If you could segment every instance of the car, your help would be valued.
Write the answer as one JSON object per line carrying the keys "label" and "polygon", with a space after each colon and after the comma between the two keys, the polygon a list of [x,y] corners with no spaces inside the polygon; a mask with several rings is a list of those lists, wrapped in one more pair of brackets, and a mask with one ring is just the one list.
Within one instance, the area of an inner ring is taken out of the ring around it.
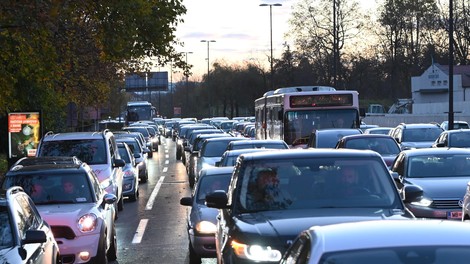
{"label": "car", "polygon": [[392,137],[388,135],[378,134],[358,134],[341,137],[334,148],[366,149],[373,150],[377,152],[381,155],[389,168],[401,150],[398,144]]}
{"label": "car", "polygon": [[121,159],[118,151],[114,134],[109,130],[92,132],[77,132],[55,133],[51,131],[44,135],[39,144],[36,157],[49,156],[75,156],[80,160],[88,164],[93,169],[101,183],[108,193],[114,194],[118,198],[116,202],[115,206],[118,211],[123,211],[123,198],[122,187],[124,175],[122,168],[126,163]]}
{"label": "car", "polygon": [[[216,234],[217,263],[265,263],[278,262],[288,246],[301,231],[315,225],[324,225],[355,221],[401,219],[399,220],[414,218],[413,214],[406,209],[390,173],[378,152],[367,150],[341,149],[288,149],[280,150],[241,154],[233,170],[231,181],[227,192],[219,190],[206,195],[206,206],[219,209]],[[406,199],[414,199],[422,194],[419,190],[406,188]],[[358,172],[352,176],[347,173]]]}
{"label": "car", "polygon": [[138,132],[142,134],[145,140],[145,146],[150,150],[148,153],[148,157],[151,158],[153,157],[153,149],[154,151],[153,141],[154,141],[152,136],[149,131],[149,129],[145,126],[129,126],[127,127],[123,127],[122,130],[132,132]]}
{"label": "car", "polygon": [[49,225],[40,215],[34,203],[21,187],[17,186],[13,186],[5,190],[0,190],[0,234],[2,234],[0,241],[0,261],[3,263],[53,264],[60,263],[60,250]]}
{"label": "car", "polygon": [[383,134],[388,135],[392,127],[375,127],[373,128],[368,128],[363,131],[363,134]]}
{"label": "car", "polygon": [[186,170],[188,175],[188,179],[190,187],[193,188],[196,179],[197,173],[197,164],[198,160],[199,152],[205,140],[209,138],[213,138],[226,137],[230,135],[226,133],[219,133],[221,134],[214,133],[212,134],[199,134],[194,141],[194,144],[192,144],[190,150],[186,152],[185,153],[187,162],[186,163]]}
{"label": "car", "polygon": [[129,198],[130,201],[135,201],[139,195],[139,170],[137,167],[136,160],[134,156],[133,152],[126,142],[117,142],[118,149],[121,157],[125,162],[127,164],[123,168],[124,175],[123,184],[123,195]]}
{"label": "car", "polygon": [[117,239],[114,221],[116,217],[115,205],[117,198],[114,194],[106,192],[92,168],[84,162],[78,161],[73,164],[45,164],[41,162],[37,165],[18,165],[13,167],[6,173],[2,188],[8,188],[15,186],[21,186],[33,201],[43,219],[50,225],[60,250],[62,263],[83,263],[87,262],[98,263],[104,263],[108,260],[117,260]]}
{"label": "car", "polygon": [[226,150],[221,157],[221,160],[215,163],[217,164],[214,164],[218,167],[234,166],[235,165],[239,155],[246,153],[260,152],[265,151],[273,151],[276,149],[269,149],[271,148],[266,149],[262,148],[244,148],[246,149]]}
{"label": "car", "polygon": [[399,125],[392,129],[389,133],[397,142],[400,146],[402,150],[410,149],[415,148],[427,148],[431,147],[443,130],[438,124],[430,123],[415,123],[411,124],[401,123]]}
{"label": "car", "polygon": [[209,167],[214,167],[216,162],[219,161],[222,155],[225,151],[229,143],[233,141],[243,140],[245,139],[241,137],[237,137],[228,136],[224,137],[215,137],[206,139],[203,143],[197,157],[195,176],[196,177],[195,181],[197,181],[197,178],[201,169]]}
{"label": "car", "polygon": [[447,130],[443,131],[432,145],[432,147],[451,147],[470,148],[470,129],[459,129],[455,130]]}
{"label": "car", "polygon": [[417,217],[424,218],[430,218],[460,220],[462,217],[462,202],[466,190],[467,184],[470,180],[470,150],[462,148],[429,148],[425,149],[413,149],[401,151],[392,165],[391,170],[394,174],[398,189],[401,191],[407,186],[423,190],[423,196],[413,200],[408,200],[405,204],[410,211]]}
{"label": "car", "polygon": [[279,264],[299,263],[306,264],[347,263],[432,263],[436,264],[457,263],[466,263],[470,257],[468,238],[470,234],[470,224],[452,221],[430,220],[416,220],[365,221],[361,222],[335,224],[326,226],[315,226],[301,232],[293,242]]}
{"label": "car", "polygon": [[205,198],[206,194],[219,189],[227,191],[231,176],[233,167],[218,168],[215,167],[201,170],[201,176],[195,187],[191,197],[184,197],[180,199],[180,204],[189,207],[187,214],[187,229],[189,241],[189,253],[190,263],[201,263],[201,258],[213,258],[216,256],[215,249],[215,233],[218,210],[213,208],[208,208],[205,204]]}
{"label": "car", "polygon": [[237,141],[233,141],[229,143],[226,150],[234,150],[248,148],[255,148],[274,149],[287,149],[289,148],[286,142],[282,140],[277,140],[271,139],[273,140],[265,139],[247,139],[245,140]]}
{"label": "car", "polygon": [[336,144],[337,144],[338,140],[345,136],[349,135],[362,134],[362,132],[360,129],[340,128],[336,128],[332,129],[328,129],[314,130],[311,134],[306,142],[300,142],[292,145],[298,145],[301,147],[306,143],[305,148],[335,148]]}
{"label": "car", "polygon": [[144,150],[136,138],[121,136],[116,139],[116,140],[119,144],[119,142],[125,143],[128,145],[132,152],[133,156],[135,160],[136,167],[138,171],[138,175],[139,179],[142,183],[146,183],[147,182],[149,177],[148,174],[147,155],[148,151]]}
{"label": "car", "polygon": [[201,129],[212,129],[215,127],[203,124],[189,124],[187,125],[183,125],[180,129],[175,141],[176,141],[176,159],[178,160],[182,160],[184,165],[186,162],[184,153],[185,149],[185,145],[186,146],[189,139],[189,136],[192,132],[193,131]]}
{"label": "car", "polygon": [[[453,125],[453,129],[468,129],[470,128],[468,122],[464,121],[458,121],[454,120]],[[448,130],[448,121],[443,121],[440,125],[440,127],[444,130]]]}

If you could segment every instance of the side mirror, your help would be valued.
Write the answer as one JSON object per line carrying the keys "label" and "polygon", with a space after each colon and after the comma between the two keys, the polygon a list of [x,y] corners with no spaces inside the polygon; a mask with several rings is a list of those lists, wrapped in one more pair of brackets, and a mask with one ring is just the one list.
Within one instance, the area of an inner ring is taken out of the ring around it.
{"label": "side mirror", "polygon": [[134,156],[134,158],[141,158],[142,157],[140,153],[135,153]]}
{"label": "side mirror", "polygon": [[207,195],[205,200],[208,207],[222,209],[228,208],[227,204],[228,202],[228,198],[226,192],[222,190],[217,190]]}
{"label": "side mirror", "polygon": [[218,167],[220,166],[221,161],[217,161],[216,163],[215,161],[215,166]]}
{"label": "side mirror", "polygon": [[404,197],[403,201],[406,203],[410,203],[419,200],[419,198],[423,196],[423,190],[421,187],[414,185],[408,185],[404,186]]}
{"label": "side mirror", "polygon": [[114,167],[124,167],[125,165],[125,161],[121,159],[115,159],[114,162]]}

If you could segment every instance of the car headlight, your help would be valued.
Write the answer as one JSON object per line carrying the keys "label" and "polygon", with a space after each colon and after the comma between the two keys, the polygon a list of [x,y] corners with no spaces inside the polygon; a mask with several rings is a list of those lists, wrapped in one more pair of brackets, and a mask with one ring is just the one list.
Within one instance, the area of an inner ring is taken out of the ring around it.
{"label": "car headlight", "polygon": [[216,230],[216,226],[214,223],[207,221],[202,221],[198,223],[197,223],[195,227],[195,229],[198,233],[203,234],[215,234]]}
{"label": "car headlight", "polygon": [[108,188],[112,184],[111,179],[107,178],[109,179],[104,180],[100,182],[101,187],[104,189]]}
{"label": "car headlight", "polygon": [[268,246],[253,245],[249,245],[243,244],[234,240],[230,243],[235,253],[239,258],[248,259],[253,261],[276,262],[280,262],[282,255],[280,251],[272,248]]}
{"label": "car headlight", "polygon": [[425,207],[429,207],[433,202],[433,200],[425,197],[422,197],[419,201],[411,202],[412,205]]}
{"label": "car headlight", "polygon": [[78,221],[78,225],[77,223],[78,228],[80,231],[85,233],[94,231],[96,227],[97,223],[97,216],[94,214],[90,213],[90,214],[83,215]]}

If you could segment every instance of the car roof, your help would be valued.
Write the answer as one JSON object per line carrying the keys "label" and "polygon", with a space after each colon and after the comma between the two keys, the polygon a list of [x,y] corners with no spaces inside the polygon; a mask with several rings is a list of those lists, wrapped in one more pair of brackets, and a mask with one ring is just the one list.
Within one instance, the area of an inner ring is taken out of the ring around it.
{"label": "car roof", "polygon": [[466,148],[460,148],[454,147],[456,148],[430,148],[410,149],[404,150],[402,151],[405,155],[410,156],[416,156],[425,155],[430,154],[428,155],[443,154],[470,154],[470,149]]}
{"label": "car roof", "polygon": [[225,167],[209,167],[201,169],[201,175],[205,175],[210,176],[214,175],[227,174],[231,174],[233,170],[233,166],[227,166]]}
{"label": "car roof", "polygon": [[79,164],[82,162],[75,156],[43,156],[39,157],[24,157],[18,160],[12,167],[18,165],[28,166],[32,165],[47,164],[56,164],[60,163],[69,164]]}
{"label": "car roof", "polygon": [[245,140],[233,142],[232,144],[241,145],[245,144],[249,145],[256,144],[275,144],[277,143],[282,144],[286,144],[283,140],[267,139],[245,139]]}
{"label": "car roof", "polygon": [[[458,221],[425,219],[427,220],[413,219],[415,220],[377,220],[353,222],[319,226],[314,226],[307,231],[311,233],[315,232],[315,237],[325,252],[351,250],[365,248],[402,247],[417,245],[468,245],[468,236],[470,236],[470,224]],[[361,238],[358,244],[357,237]]]}
{"label": "car roof", "polygon": [[226,153],[227,156],[238,156],[245,153],[261,152],[266,151],[274,151],[278,149],[260,148],[247,148],[245,149],[227,150]]}
{"label": "car roof", "polygon": [[366,158],[377,157],[381,159],[381,156],[377,152],[370,150],[342,149],[316,148],[311,148],[307,149],[280,149],[276,151],[267,151],[242,154],[239,156],[245,159],[256,160],[272,159],[301,158],[316,158],[320,157],[327,158]]}
{"label": "car roof", "polygon": [[246,140],[246,138],[235,137],[231,136],[227,136],[223,137],[220,137],[208,138],[205,140],[206,142],[221,141],[229,141],[234,140],[232,141],[239,140]]}
{"label": "car roof", "polygon": [[340,132],[351,134],[352,133],[358,133],[362,134],[362,132],[360,129],[352,128],[328,128],[330,129],[326,129],[316,130],[317,135],[318,134],[336,134]]}
{"label": "car roof", "polygon": [[53,133],[48,133],[44,136],[42,140],[45,141],[67,140],[71,140],[90,139],[102,139],[105,131],[96,131],[94,132],[70,132],[51,134]]}
{"label": "car roof", "polygon": [[356,134],[352,135],[347,135],[343,137],[343,139],[347,139],[364,138],[389,138],[394,140],[390,135],[380,134]]}
{"label": "car roof", "polygon": [[413,123],[409,124],[400,124],[401,127],[402,125],[405,129],[408,128],[428,128],[430,127],[442,129],[439,125],[440,124],[428,123]]}
{"label": "car roof", "polygon": [[84,172],[84,166],[87,166],[86,163],[76,164],[67,163],[67,164],[62,163],[46,164],[43,163],[39,164],[25,166],[21,165],[14,166],[4,175],[11,176],[25,174],[37,173],[60,174],[66,175],[71,173],[80,172]]}

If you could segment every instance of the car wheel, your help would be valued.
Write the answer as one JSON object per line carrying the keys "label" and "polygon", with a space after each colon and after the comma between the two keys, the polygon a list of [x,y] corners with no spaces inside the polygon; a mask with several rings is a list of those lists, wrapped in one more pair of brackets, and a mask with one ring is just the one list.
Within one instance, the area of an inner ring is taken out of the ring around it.
{"label": "car wheel", "polygon": [[201,264],[202,262],[201,257],[197,255],[197,253],[195,252],[191,243],[189,243],[189,263],[192,264]]}
{"label": "car wheel", "polygon": [[124,208],[123,209],[124,205],[124,201],[122,193],[121,196],[118,202],[118,211],[122,211]]}
{"label": "car wheel", "polygon": [[133,202],[137,200],[138,194],[138,190],[135,191],[137,192],[135,192],[131,195],[129,196],[129,200]]}
{"label": "car wheel", "polygon": [[153,153],[151,150],[148,154],[148,158],[152,158],[153,157]]}
{"label": "car wheel", "polygon": [[176,155],[176,160],[181,160],[181,156],[182,156],[179,150],[177,150]]}
{"label": "car wheel", "polygon": [[106,234],[103,230],[101,233],[100,241],[99,242],[97,254],[91,262],[92,263],[100,264],[104,264],[108,263],[107,257],[106,254]]}
{"label": "car wheel", "polygon": [[141,179],[142,184],[143,183],[146,183],[148,180],[148,171],[146,170],[144,175]]}
{"label": "car wheel", "polygon": [[194,176],[191,175],[193,174],[187,176],[189,176],[189,184],[191,188],[193,188],[195,184],[195,180]]}
{"label": "car wheel", "polygon": [[110,247],[107,252],[107,259],[113,261],[117,259],[117,244],[116,231],[114,223],[113,222],[112,231],[112,237],[110,243]]}

